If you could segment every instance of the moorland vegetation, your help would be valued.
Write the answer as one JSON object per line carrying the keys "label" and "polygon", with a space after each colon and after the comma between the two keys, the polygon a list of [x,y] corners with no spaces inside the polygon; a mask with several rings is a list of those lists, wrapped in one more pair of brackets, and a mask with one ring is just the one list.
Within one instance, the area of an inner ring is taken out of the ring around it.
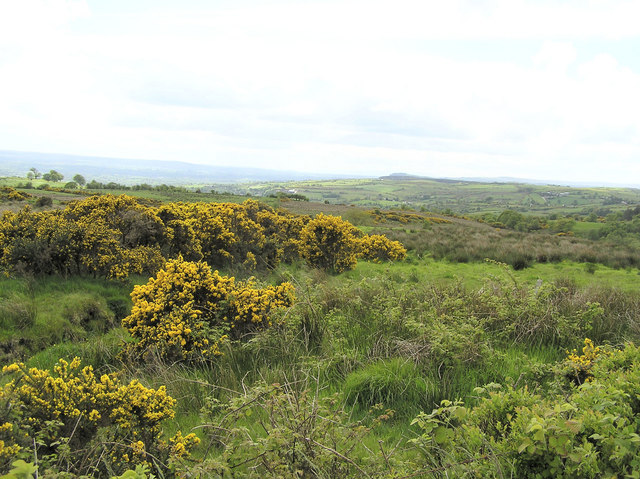
{"label": "moorland vegetation", "polygon": [[[472,218],[419,211],[350,208],[279,197],[280,209],[246,198],[221,203],[204,193],[193,196],[199,201],[173,201],[178,191],[167,191],[167,202],[148,197],[146,188],[126,191],[140,196],[96,194],[86,190],[3,188],[4,212],[0,221],[0,353],[4,364],[0,389],[0,472],[10,477],[360,477],[383,478],[438,477],[638,477],[640,450],[640,355],[640,300],[636,251],[638,208],[629,207],[602,217],[530,217],[519,212]],[[51,204],[35,204],[42,198],[53,198]]]}

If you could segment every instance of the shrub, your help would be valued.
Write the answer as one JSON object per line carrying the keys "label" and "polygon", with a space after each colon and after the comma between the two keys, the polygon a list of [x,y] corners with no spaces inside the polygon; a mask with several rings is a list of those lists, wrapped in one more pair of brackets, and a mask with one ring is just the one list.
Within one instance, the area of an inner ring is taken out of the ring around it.
{"label": "shrub", "polygon": [[381,440],[376,446],[386,458],[384,462],[379,460],[379,456],[363,445],[364,440],[373,437],[371,430],[390,418],[394,413],[377,407],[358,422],[352,419],[339,400],[339,394],[323,395],[316,385],[306,379],[301,382],[267,385],[262,383],[245,390],[244,394],[226,403],[220,403],[213,397],[203,411],[211,423],[207,429],[210,433],[212,444],[224,446],[224,451],[218,459],[202,465],[211,477],[243,477],[324,478],[381,477],[397,462],[386,454]]}
{"label": "shrub", "polygon": [[189,454],[189,450],[199,441],[192,433],[185,437],[179,432],[167,442],[163,439],[161,424],[174,416],[175,400],[166,394],[164,385],[156,390],[147,388],[135,380],[127,384],[121,382],[116,374],[95,375],[91,366],[80,368],[80,359],[76,358],[69,363],[61,359],[52,372],[35,368],[26,369],[23,364],[13,364],[2,368],[9,381],[0,390],[0,405],[6,414],[4,425],[0,427],[0,435],[4,453],[0,452],[0,467],[4,470],[13,457],[31,458],[34,443],[38,445],[37,455],[41,468],[104,477],[107,472],[121,472],[136,464],[146,464],[166,477],[171,475],[167,462]]}
{"label": "shrub", "polygon": [[575,349],[570,352],[563,364],[565,377],[577,385],[590,381],[593,376],[591,371],[596,362],[600,359],[613,354],[594,344],[589,338],[585,338],[582,354],[578,356],[578,351]]}
{"label": "shrub", "polygon": [[211,359],[220,354],[219,344],[230,336],[236,338],[260,328],[271,326],[271,314],[273,310],[290,306],[293,302],[293,286],[289,283],[262,288],[256,287],[255,281],[238,282],[232,277],[222,276],[216,271],[212,271],[205,262],[186,262],[180,258],[168,262],[164,268],[145,285],[136,286],[131,294],[133,305],[130,315],[123,319],[122,323],[135,341],[127,345],[127,352],[141,357],[155,348],[165,360],[198,359]]}
{"label": "shrub", "polygon": [[[478,406],[470,409],[459,403],[444,402],[429,414],[421,413],[414,422],[422,431],[420,437],[411,442],[422,452],[425,469],[442,471],[442,477],[490,477],[590,478],[611,477],[636,477],[640,466],[640,425],[637,420],[640,408],[640,349],[628,343],[624,349],[598,359],[591,368],[591,380],[578,387],[544,398],[526,389],[496,391],[495,387],[478,388],[477,392],[483,395]],[[584,356],[592,355],[595,349],[587,343],[588,350]]]}
{"label": "shrub", "polygon": [[52,206],[53,202],[52,198],[48,196],[40,196],[35,202],[35,206],[38,207],[48,207]]}
{"label": "shrub", "polygon": [[301,230],[300,239],[302,244],[301,251],[302,255],[309,265],[338,273],[355,268],[356,262],[356,253],[358,249],[358,231],[354,226],[338,217],[319,214],[313,219]]}
{"label": "shrub", "polygon": [[377,262],[385,261],[389,260],[394,261],[406,259],[406,250],[399,241],[393,241],[382,235],[368,235],[360,239],[360,246],[358,256],[366,260]]}
{"label": "shrub", "polygon": [[11,187],[5,186],[0,188],[0,200],[6,199],[12,201],[23,201],[32,196],[27,193],[23,193],[18,191]]}

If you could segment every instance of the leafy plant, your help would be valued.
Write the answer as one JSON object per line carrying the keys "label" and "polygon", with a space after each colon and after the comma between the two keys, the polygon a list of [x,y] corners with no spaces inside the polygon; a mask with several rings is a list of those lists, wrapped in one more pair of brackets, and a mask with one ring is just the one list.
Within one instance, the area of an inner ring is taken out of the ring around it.
{"label": "leafy plant", "polygon": [[[208,461],[209,472],[222,476],[262,477],[266,475],[278,477],[306,477],[323,478],[346,477],[371,477],[385,471],[392,473],[395,463],[391,453],[386,453],[381,442],[376,452],[367,449],[363,442],[373,428],[392,417],[394,412],[375,407],[365,420],[353,421],[340,403],[340,394],[324,395],[317,384],[307,382],[309,378],[301,384],[258,384],[227,403],[221,403],[213,398],[203,411],[210,437],[210,445],[218,450],[219,456],[215,459]],[[381,451],[386,460],[382,462],[375,460],[376,454]]]}

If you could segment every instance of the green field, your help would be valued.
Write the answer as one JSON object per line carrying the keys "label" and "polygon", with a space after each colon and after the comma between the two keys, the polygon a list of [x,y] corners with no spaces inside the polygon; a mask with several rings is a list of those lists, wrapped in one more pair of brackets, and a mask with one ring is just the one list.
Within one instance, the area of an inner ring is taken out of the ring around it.
{"label": "green field", "polygon": [[623,210],[627,205],[640,203],[640,190],[628,188],[577,188],[564,186],[503,183],[488,183],[418,179],[386,179],[364,179],[273,183],[256,183],[237,185],[216,185],[215,189],[262,197],[282,191],[294,191],[307,197],[312,201],[336,204],[352,204],[369,208],[400,208],[425,209],[429,211],[450,211],[461,214],[499,213],[506,209],[536,214],[569,214]]}

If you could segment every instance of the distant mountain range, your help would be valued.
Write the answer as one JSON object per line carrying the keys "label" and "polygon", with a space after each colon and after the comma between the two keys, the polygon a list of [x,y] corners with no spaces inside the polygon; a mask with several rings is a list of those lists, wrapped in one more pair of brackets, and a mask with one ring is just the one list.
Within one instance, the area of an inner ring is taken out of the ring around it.
{"label": "distant mountain range", "polygon": [[204,165],[184,162],[129,159],[28,152],[6,151],[0,150],[0,176],[25,176],[30,168],[34,167],[44,173],[53,169],[63,174],[68,181],[76,174],[82,174],[88,182],[94,179],[101,182],[111,181],[127,185],[144,183],[155,184],[184,184],[233,183],[256,181],[293,181],[353,178],[353,175],[303,173],[295,171],[284,171],[269,169]]}
{"label": "distant mountain range", "polygon": [[[101,182],[114,182],[130,185],[139,183],[182,185],[230,184],[249,182],[269,182],[360,178],[373,178],[373,175],[350,175],[327,173],[307,173],[296,171],[194,164],[186,162],[130,159],[0,150],[0,176],[24,176],[32,166],[44,173],[52,169],[62,173],[68,181],[76,174],[81,174],[89,181],[94,179]],[[541,185],[557,185],[577,187],[599,186],[640,188],[640,184],[623,184],[524,179],[511,177],[481,177],[435,178],[404,173],[394,173],[380,178],[389,180],[426,179],[448,183],[455,182],[510,183]]]}

